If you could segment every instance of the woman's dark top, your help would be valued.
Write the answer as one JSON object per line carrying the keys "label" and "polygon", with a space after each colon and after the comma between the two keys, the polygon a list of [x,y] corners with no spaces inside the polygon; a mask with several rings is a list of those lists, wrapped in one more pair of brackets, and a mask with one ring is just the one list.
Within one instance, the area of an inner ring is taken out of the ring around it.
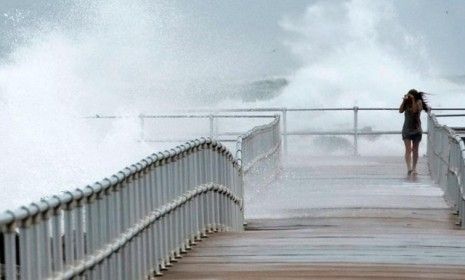
{"label": "woman's dark top", "polygon": [[420,116],[421,111],[416,112],[412,112],[411,108],[407,108],[404,112],[404,122],[402,132],[402,138],[405,139],[422,133],[421,123]]}

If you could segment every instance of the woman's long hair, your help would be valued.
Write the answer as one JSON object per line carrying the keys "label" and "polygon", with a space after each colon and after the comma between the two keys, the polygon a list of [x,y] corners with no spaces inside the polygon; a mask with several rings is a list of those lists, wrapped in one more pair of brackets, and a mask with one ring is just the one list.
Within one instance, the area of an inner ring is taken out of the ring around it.
{"label": "woman's long hair", "polygon": [[424,92],[418,91],[416,89],[413,89],[409,90],[408,94],[410,94],[414,97],[415,101],[420,100],[422,101],[422,108],[424,111],[429,112],[430,108],[427,101],[425,97],[425,95],[427,95],[428,94]]}

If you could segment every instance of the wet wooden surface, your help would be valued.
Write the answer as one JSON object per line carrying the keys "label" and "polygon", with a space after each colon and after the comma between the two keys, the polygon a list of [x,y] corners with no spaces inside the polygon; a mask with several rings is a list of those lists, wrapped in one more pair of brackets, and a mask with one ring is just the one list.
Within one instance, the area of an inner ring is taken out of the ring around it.
{"label": "wet wooden surface", "polygon": [[217,233],[204,240],[165,273],[162,279],[465,279],[465,232],[455,226],[455,217],[442,197],[442,191],[429,180],[425,164],[420,165],[420,174],[415,178],[406,178],[402,159],[397,157],[351,159],[347,158],[331,159],[298,159],[287,163],[278,181],[266,187],[257,189],[247,188],[246,213],[248,223],[246,232],[237,233]]}

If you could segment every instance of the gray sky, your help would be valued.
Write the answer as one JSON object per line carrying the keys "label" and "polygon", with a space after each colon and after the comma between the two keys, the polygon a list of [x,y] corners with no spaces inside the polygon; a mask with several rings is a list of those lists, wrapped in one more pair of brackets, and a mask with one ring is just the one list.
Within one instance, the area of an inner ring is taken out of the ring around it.
{"label": "gray sky", "polygon": [[[286,74],[299,66],[300,62],[283,43],[294,36],[280,27],[279,22],[285,17],[298,17],[304,14],[306,7],[317,1],[291,0],[283,1],[273,0],[230,0],[226,1],[198,0],[169,1],[171,7],[182,19],[187,27],[185,31],[194,34],[210,34],[206,36],[199,36],[186,47],[194,49],[201,49],[208,46],[208,51],[225,49],[230,52],[237,51],[238,57],[248,55],[243,71],[253,73],[259,73],[263,76]],[[465,1],[455,0],[443,0],[403,1],[399,0],[393,2],[401,25],[412,35],[421,37],[439,72],[444,75],[457,75],[464,74],[465,56]],[[5,57],[14,47],[23,42],[21,35],[24,29],[30,30],[46,24],[64,27],[72,30],[87,20],[86,13],[92,13],[92,1],[77,1],[63,0],[59,1],[33,0],[0,0],[0,31],[2,35],[0,41],[0,57]]]}
{"label": "gray sky", "polygon": [[424,37],[427,48],[437,61],[442,73],[448,75],[465,74],[465,1],[457,0],[425,0],[421,1],[395,1],[400,20],[403,26],[412,33]]}

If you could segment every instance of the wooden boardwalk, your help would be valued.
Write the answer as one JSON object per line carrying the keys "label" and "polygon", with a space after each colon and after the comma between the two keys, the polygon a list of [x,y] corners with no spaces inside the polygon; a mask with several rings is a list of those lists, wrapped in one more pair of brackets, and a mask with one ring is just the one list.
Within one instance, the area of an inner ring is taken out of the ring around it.
{"label": "wooden boardwalk", "polygon": [[372,279],[465,279],[465,232],[455,227],[454,218],[442,197],[442,191],[430,181],[423,159],[419,175],[413,179],[406,179],[402,158],[342,158],[329,160],[321,159],[298,159],[286,164],[279,180],[271,185],[260,189],[246,189],[246,216],[248,221],[247,230],[241,233],[218,233],[203,241],[166,272],[162,279]]}

